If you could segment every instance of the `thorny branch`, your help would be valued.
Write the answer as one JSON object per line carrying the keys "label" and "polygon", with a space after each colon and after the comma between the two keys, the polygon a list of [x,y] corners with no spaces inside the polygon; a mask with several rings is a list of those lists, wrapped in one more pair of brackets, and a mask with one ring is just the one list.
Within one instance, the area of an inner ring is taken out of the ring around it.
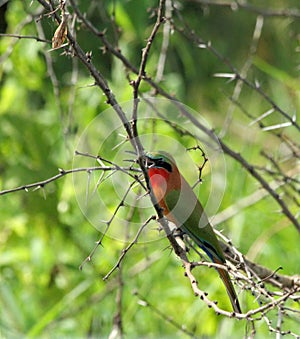
{"label": "thorny branch", "polygon": [[137,232],[134,238],[129,244],[126,248],[123,249],[121,254],[119,258],[112,269],[104,276],[103,280],[107,280],[116,269],[119,268],[120,264],[129,250],[136,244],[140,236],[144,229],[149,223],[151,220],[155,220],[156,217],[155,216],[151,216],[143,223]]}
{"label": "thorny branch", "polygon": [[85,259],[80,266],[80,270],[82,270],[84,265],[91,260],[99,246],[102,245],[102,242],[108,231],[118,212],[120,208],[125,206],[125,201],[128,195],[132,188],[132,187],[135,183],[135,181],[133,181],[128,187],[123,197],[116,208],[115,208],[114,212],[111,217],[106,223],[106,227],[104,231],[102,232],[100,237],[96,244],[90,253]]}
{"label": "thorny branch", "polygon": [[[244,75],[240,73],[236,67],[215,48],[210,41],[206,41],[202,38],[197,35],[184,21],[183,24],[183,28],[179,28],[174,22],[173,25],[178,31],[190,41],[194,43],[199,48],[207,49],[211,54],[222,62],[232,73],[231,79],[243,82],[247,86],[251,89],[259,94],[270,106],[273,109],[279,113],[293,126],[300,132],[300,127],[294,117],[292,117],[288,114],[275,103],[264,91],[258,83],[253,83],[247,79]],[[178,17],[182,20],[180,13]]]}
{"label": "thorny branch", "polygon": [[[281,114],[295,127],[300,131],[300,128],[296,121],[280,108],[262,89],[262,88],[250,82],[247,78],[243,77],[233,65],[213,47],[210,42],[206,42],[201,38],[197,36],[193,30],[189,28],[184,21],[185,28],[181,29],[177,28],[173,21],[171,21],[173,26],[190,41],[194,42],[197,46],[201,46],[211,52],[213,56],[217,58],[233,72],[235,79],[241,81],[253,90],[259,93],[271,106],[275,110]],[[268,183],[250,163],[239,153],[230,148],[222,139],[218,138],[217,142],[221,145],[223,151],[229,156],[234,159],[244,167],[262,186],[275,200],[281,207],[282,211],[290,220],[300,232],[300,223],[290,210],[287,205],[275,191],[270,187]],[[139,74],[139,71],[133,66],[129,62],[121,53],[119,49],[116,50],[104,37],[103,33],[98,31],[91,23],[86,20],[76,7],[75,8],[76,13],[91,30],[92,33],[97,35],[102,41],[110,52],[114,54],[118,58],[135,74]],[[202,124],[194,117],[178,102],[174,101],[174,104],[180,109],[182,114],[186,116],[192,123],[214,140],[217,138],[213,130],[210,130]],[[158,93],[167,99],[174,100],[174,96],[172,96],[164,90],[147,76],[145,75],[144,80],[150,84],[155,90]]]}
{"label": "thorny branch", "polygon": [[59,173],[47,179],[33,183],[24,185],[22,185],[18,187],[7,189],[0,191],[0,195],[3,195],[16,192],[17,191],[24,191],[28,192],[31,189],[41,189],[43,188],[50,183],[55,181],[69,174],[75,174],[73,173],[83,172],[90,173],[96,171],[114,171],[118,170],[123,171],[126,173],[129,173],[129,171],[138,171],[137,169],[133,169],[129,167],[112,166],[103,167],[99,166],[94,166],[96,167],[74,168],[66,170],[62,169],[59,169]]}
{"label": "thorny branch", "polygon": [[298,8],[294,8],[272,9],[255,6],[243,1],[227,0],[216,1],[214,0],[188,0],[189,2],[193,2],[198,3],[202,5],[215,6],[229,7],[232,11],[236,11],[242,9],[248,12],[260,15],[264,17],[279,17],[300,18],[300,12]]}
{"label": "thorny branch", "polygon": [[137,123],[138,103],[139,103],[138,96],[139,89],[142,79],[146,78],[146,70],[145,70],[150,50],[156,35],[163,21],[163,10],[164,0],[160,0],[160,3],[158,7],[157,14],[157,19],[149,38],[148,38],[146,46],[142,52],[142,56],[138,73],[137,80],[132,82],[133,88],[134,89],[133,94],[134,104],[132,116],[132,130],[135,137],[139,136],[138,135]]}

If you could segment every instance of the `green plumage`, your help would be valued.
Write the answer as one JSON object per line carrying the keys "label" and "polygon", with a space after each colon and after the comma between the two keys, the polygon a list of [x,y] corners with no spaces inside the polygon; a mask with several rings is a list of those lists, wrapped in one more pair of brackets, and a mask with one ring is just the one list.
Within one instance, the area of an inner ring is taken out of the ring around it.
{"label": "green plumage", "polygon": [[180,228],[192,238],[207,254],[212,260],[216,257],[221,261],[225,263],[225,259],[222,250],[214,232],[201,205],[197,199],[192,189],[188,186],[182,191],[174,190],[166,194],[165,199],[166,205],[180,225]]}

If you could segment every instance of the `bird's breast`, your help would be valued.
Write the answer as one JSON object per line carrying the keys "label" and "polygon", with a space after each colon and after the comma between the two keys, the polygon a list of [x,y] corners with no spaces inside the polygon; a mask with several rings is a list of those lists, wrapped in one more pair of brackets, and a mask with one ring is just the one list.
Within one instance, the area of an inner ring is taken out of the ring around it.
{"label": "bird's breast", "polygon": [[150,168],[149,171],[149,175],[154,194],[159,203],[162,200],[166,194],[168,185],[167,186],[167,181],[168,179],[166,171],[164,169],[156,168]]}

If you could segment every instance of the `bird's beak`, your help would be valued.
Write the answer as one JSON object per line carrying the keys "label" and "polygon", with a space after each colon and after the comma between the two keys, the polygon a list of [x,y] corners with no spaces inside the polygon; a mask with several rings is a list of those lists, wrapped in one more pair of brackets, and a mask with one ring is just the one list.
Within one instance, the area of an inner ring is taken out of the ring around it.
{"label": "bird's beak", "polygon": [[156,164],[155,163],[152,159],[147,156],[144,156],[144,162],[145,166],[147,169],[152,167]]}

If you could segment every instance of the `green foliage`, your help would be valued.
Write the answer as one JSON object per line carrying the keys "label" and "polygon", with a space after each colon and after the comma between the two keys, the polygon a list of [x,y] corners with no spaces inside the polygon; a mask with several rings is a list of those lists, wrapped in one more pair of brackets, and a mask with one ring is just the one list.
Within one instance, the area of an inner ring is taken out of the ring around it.
{"label": "green foliage", "polygon": [[[179,261],[169,249],[169,244],[154,221],[148,224],[139,242],[127,253],[120,267],[105,281],[101,280],[116,263],[125,244],[116,235],[125,235],[131,242],[141,225],[155,210],[141,198],[132,212],[129,204],[120,208],[117,219],[111,224],[111,235],[105,238],[93,258],[79,270],[80,265],[91,251],[110,218],[131,181],[122,173],[114,174],[117,190],[109,180],[96,187],[102,172],[83,172],[64,177],[37,189],[24,190],[0,196],[1,227],[0,232],[0,337],[109,337],[116,313],[118,292],[122,289],[122,319],[125,338],[190,337],[168,320],[183,326],[198,337],[244,337],[247,322],[218,316],[194,295]],[[119,118],[104,111],[109,107],[104,96],[86,70],[77,59],[62,54],[63,49],[50,51],[50,44],[23,38],[1,37],[0,44],[0,185],[3,190],[44,180],[58,174],[58,168],[100,165],[93,159],[72,157],[78,141],[93,119],[100,123],[88,135],[93,156],[99,154],[108,160],[119,159],[119,166],[126,157],[118,158],[118,149],[112,149],[124,140],[125,132],[121,124],[117,132],[110,134]],[[297,166],[292,156],[285,162],[286,151],[280,138],[248,123],[270,109],[270,105],[253,89],[244,84],[239,99],[240,106],[232,106],[230,99],[236,83],[213,77],[215,73],[229,72],[225,65],[207,49],[198,48],[192,41],[175,30],[170,37],[161,87],[197,111],[192,113],[207,120],[217,133],[252,164],[265,167],[267,161],[260,151],[268,152],[284,168]],[[242,253],[273,270],[283,265],[283,274],[294,275],[300,270],[299,253],[290,254],[298,247],[299,235],[271,197],[267,196],[243,209],[220,226]],[[263,84],[264,91],[291,115],[299,111],[298,55],[295,51],[298,44],[299,19],[287,16],[275,18],[266,16],[264,28],[247,79]],[[142,51],[155,23],[157,2],[129,1],[80,1],[79,8],[107,39],[122,52],[135,69],[139,68]],[[247,59],[257,16],[255,12],[222,6],[199,5],[195,2],[179,2],[181,15],[204,41],[211,41],[214,47],[240,71]],[[106,50],[101,41],[80,22],[74,25],[78,41],[85,52],[92,51],[93,63],[105,78],[120,103],[132,99],[132,86],[128,83],[137,76]],[[13,1],[9,1],[6,13],[7,33],[37,36],[39,23],[49,41],[58,25],[42,11],[38,2]],[[224,210],[259,189],[258,184],[238,163],[226,157],[226,173],[219,179],[228,182],[218,210]],[[224,288],[213,269],[200,267],[194,270],[200,286],[220,307],[229,310],[230,306]],[[187,147],[195,147],[195,140],[177,131],[165,122],[138,122],[142,134],[163,134]],[[150,51],[145,74],[155,80],[163,36],[161,28]],[[204,169],[199,194],[202,202],[207,202],[212,184],[224,187],[211,179],[211,169],[209,163]],[[101,193],[106,208],[96,205],[89,211],[83,211],[87,194]],[[192,185],[197,179],[197,166],[186,168],[184,154],[178,165]],[[239,297],[246,309],[259,306],[250,292],[242,291]],[[298,2],[266,1],[263,8],[299,7]],[[285,319],[284,329],[296,331],[298,319],[294,316]],[[261,319],[256,327],[260,338],[270,333],[267,324]],[[262,121],[267,126],[284,122],[283,118],[273,115]],[[135,186],[127,198],[134,202],[137,196],[146,193]],[[299,140],[297,131],[288,130],[285,135],[295,142]],[[149,84],[142,82],[141,94],[154,93]],[[145,139],[146,147],[163,147]],[[203,161],[202,157],[191,153],[197,164]],[[182,127],[180,117],[167,112]],[[296,215],[298,205],[293,201],[291,208]],[[132,213],[131,225],[123,221]],[[277,315],[274,309],[271,319],[276,323]],[[30,13],[38,13],[38,17],[31,18]],[[244,107],[248,114],[242,114]],[[176,148],[171,142],[168,146]]]}

